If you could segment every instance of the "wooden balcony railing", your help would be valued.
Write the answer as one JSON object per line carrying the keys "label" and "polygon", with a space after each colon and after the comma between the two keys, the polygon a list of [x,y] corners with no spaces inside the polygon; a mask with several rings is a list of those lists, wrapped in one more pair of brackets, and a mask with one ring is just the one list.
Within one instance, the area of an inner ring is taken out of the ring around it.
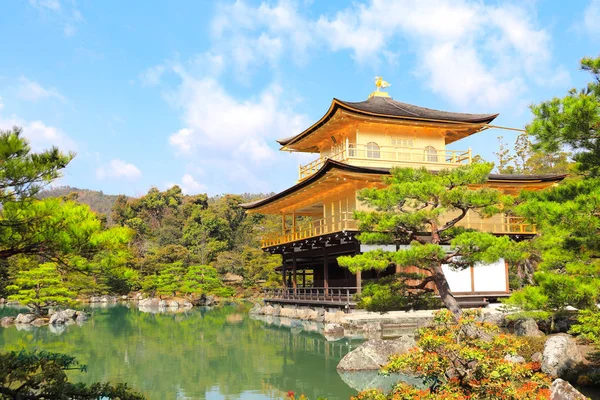
{"label": "wooden balcony railing", "polygon": [[[329,218],[316,219],[299,225],[295,228],[286,229],[285,232],[274,232],[263,235],[261,239],[261,247],[268,247],[336,232],[348,230],[358,231],[358,222],[353,219],[353,212],[344,212]],[[536,233],[536,226],[525,222],[522,218],[510,216],[504,216],[485,219],[465,218],[456,225],[466,228],[476,229],[480,231],[498,234],[518,235],[521,234],[531,235]]]}
{"label": "wooden balcony railing", "polygon": [[466,151],[456,150],[436,150],[431,147],[421,148],[412,148],[392,146],[379,146],[375,147],[362,144],[353,144],[348,142],[343,146],[339,146],[335,152],[326,157],[321,157],[305,165],[299,167],[299,182],[311,176],[321,168],[327,159],[339,161],[362,160],[369,164],[375,163],[380,164],[397,164],[399,165],[416,164],[420,166],[427,166],[427,165],[448,167],[453,165],[470,164],[472,159],[471,149]]}
{"label": "wooden balcony railing", "polygon": [[349,303],[353,302],[354,295],[358,292],[358,287],[331,287],[327,288],[321,287],[311,287],[303,288],[299,287],[297,288],[273,288],[263,289],[263,294],[266,300],[289,300],[309,302]]}
{"label": "wooden balcony railing", "polygon": [[358,225],[357,221],[353,219],[353,212],[343,212],[328,218],[314,219],[300,224],[293,228],[288,228],[284,231],[274,232],[263,235],[261,242],[261,247],[267,247],[318,236],[330,233],[348,230],[357,230]]}

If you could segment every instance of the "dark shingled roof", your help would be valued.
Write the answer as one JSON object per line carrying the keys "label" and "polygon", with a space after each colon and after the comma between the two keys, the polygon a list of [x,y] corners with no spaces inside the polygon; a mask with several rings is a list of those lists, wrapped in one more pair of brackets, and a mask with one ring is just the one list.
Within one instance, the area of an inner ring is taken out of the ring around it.
{"label": "dark shingled roof", "polygon": [[303,132],[297,135],[277,140],[282,145],[287,145],[307,135],[324,124],[334,115],[338,108],[341,108],[361,114],[372,116],[377,116],[401,119],[409,119],[426,120],[440,122],[482,124],[489,123],[496,118],[499,114],[479,114],[459,113],[430,109],[409,104],[394,100],[389,97],[380,97],[374,96],[365,101],[359,102],[350,102],[334,99],[330,108],[326,115],[319,121]]}
{"label": "dark shingled roof", "polygon": [[[240,205],[243,209],[251,209],[256,208],[274,201],[305,187],[318,180],[330,170],[334,168],[350,172],[387,175],[390,174],[391,168],[375,167],[366,167],[347,164],[329,159],[327,159],[321,168],[314,174],[308,178],[281,192],[273,195],[269,197]],[[490,174],[487,182],[518,181],[526,182],[530,181],[553,182],[561,181],[569,174],[540,174],[534,175],[500,174]]]}
{"label": "dark shingled roof", "polygon": [[421,107],[405,103],[384,97],[373,97],[365,101],[359,102],[351,102],[339,101],[343,104],[355,109],[366,112],[401,117],[420,118],[432,120],[439,120],[457,122],[480,123],[489,123],[499,114],[477,114],[459,113],[443,111]]}

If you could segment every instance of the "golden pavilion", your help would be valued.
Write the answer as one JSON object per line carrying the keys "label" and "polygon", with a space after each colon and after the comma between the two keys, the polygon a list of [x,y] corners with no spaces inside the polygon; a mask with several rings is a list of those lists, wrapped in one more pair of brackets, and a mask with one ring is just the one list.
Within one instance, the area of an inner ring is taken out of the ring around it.
{"label": "golden pavilion", "polygon": [[[277,140],[283,151],[316,153],[316,160],[299,167],[298,180],[293,186],[270,197],[242,205],[248,212],[281,216],[281,230],[264,235],[261,245],[264,251],[282,255],[283,289],[269,292],[266,301],[299,304],[328,304],[340,306],[351,304],[352,295],[360,291],[363,280],[378,277],[375,271],[364,272],[353,275],[346,269],[338,266],[336,258],[341,255],[354,255],[377,248],[396,249],[396,245],[386,246],[362,245],[357,238],[358,224],[353,218],[353,211],[367,209],[357,198],[357,194],[362,188],[383,186],[382,177],[390,173],[392,167],[424,167],[433,171],[452,168],[471,163],[473,158],[471,150],[450,150],[446,146],[493,127],[491,123],[499,114],[473,114],[442,111],[412,105],[395,100],[379,89],[388,85],[378,77],[376,90],[365,101],[351,102],[334,99],[324,116],[305,130],[294,136]],[[468,298],[502,296],[508,293],[508,266],[502,260],[499,265],[456,272],[448,271],[448,279],[454,295]],[[535,235],[535,227],[523,223],[517,218],[500,215],[485,219],[474,213],[461,221],[461,225],[500,235],[509,235],[519,240],[526,239]],[[514,195],[523,189],[536,190],[545,188],[562,180],[565,175],[513,175],[491,174],[486,185]]]}

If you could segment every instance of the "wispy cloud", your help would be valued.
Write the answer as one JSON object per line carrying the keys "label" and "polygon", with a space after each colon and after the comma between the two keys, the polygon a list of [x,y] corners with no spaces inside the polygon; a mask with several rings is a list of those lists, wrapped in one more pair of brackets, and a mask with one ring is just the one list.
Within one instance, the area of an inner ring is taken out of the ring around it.
{"label": "wispy cloud", "polygon": [[41,151],[49,148],[55,146],[64,151],[77,151],[79,147],[75,141],[57,127],[50,126],[40,120],[28,121],[13,115],[6,117],[0,115],[0,129],[4,130],[8,130],[16,126],[23,128],[23,134],[30,142],[31,146],[34,151]]}
{"label": "wispy cloud", "polygon": [[587,30],[589,34],[599,39],[600,41],[600,0],[590,0],[590,2],[585,10],[584,19],[584,23]]}
{"label": "wispy cloud", "polygon": [[45,8],[54,11],[59,11],[61,8],[61,4],[59,0],[29,0],[30,5],[37,8]]}
{"label": "wispy cloud", "polygon": [[51,98],[56,99],[61,101],[65,101],[67,99],[62,95],[55,89],[51,88],[46,88],[41,85],[37,82],[29,79],[23,76],[19,77],[19,83],[17,87],[17,96],[24,100],[35,102],[42,100]]}
{"label": "wispy cloud", "polygon": [[77,25],[85,21],[84,17],[77,7],[76,1],[72,0],[71,1],[49,0],[29,0],[29,4],[42,12],[45,12],[49,15],[53,15],[53,19],[59,24],[62,25],[62,31],[65,37],[70,38],[76,35],[77,29]]}
{"label": "wispy cloud", "polygon": [[101,180],[108,178],[113,178],[131,180],[136,180],[142,176],[142,172],[134,164],[123,161],[119,159],[114,159],[105,165],[98,167],[96,171],[96,177]]}

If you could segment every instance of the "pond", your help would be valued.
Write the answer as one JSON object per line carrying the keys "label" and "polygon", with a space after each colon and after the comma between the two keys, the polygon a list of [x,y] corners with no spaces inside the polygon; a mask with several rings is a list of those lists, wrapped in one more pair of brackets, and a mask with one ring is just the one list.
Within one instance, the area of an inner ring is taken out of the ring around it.
{"label": "pond", "polygon": [[[81,326],[73,325],[58,330],[45,327],[19,330],[14,326],[0,330],[0,351],[36,349],[70,354],[89,367],[87,373],[73,373],[72,379],[89,383],[97,381],[126,382],[132,387],[143,392],[149,399],[259,399],[282,398],[290,390],[298,394],[304,393],[310,398],[347,399],[356,392],[343,381],[336,371],[336,365],[342,357],[361,342],[345,339],[330,342],[318,333],[268,325],[261,321],[249,319],[246,306],[227,306],[210,309],[193,309],[185,312],[152,314],[142,312],[133,306],[116,305],[112,307],[90,309],[91,319]],[[0,315],[15,315],[17,310],[0,308]]]}

